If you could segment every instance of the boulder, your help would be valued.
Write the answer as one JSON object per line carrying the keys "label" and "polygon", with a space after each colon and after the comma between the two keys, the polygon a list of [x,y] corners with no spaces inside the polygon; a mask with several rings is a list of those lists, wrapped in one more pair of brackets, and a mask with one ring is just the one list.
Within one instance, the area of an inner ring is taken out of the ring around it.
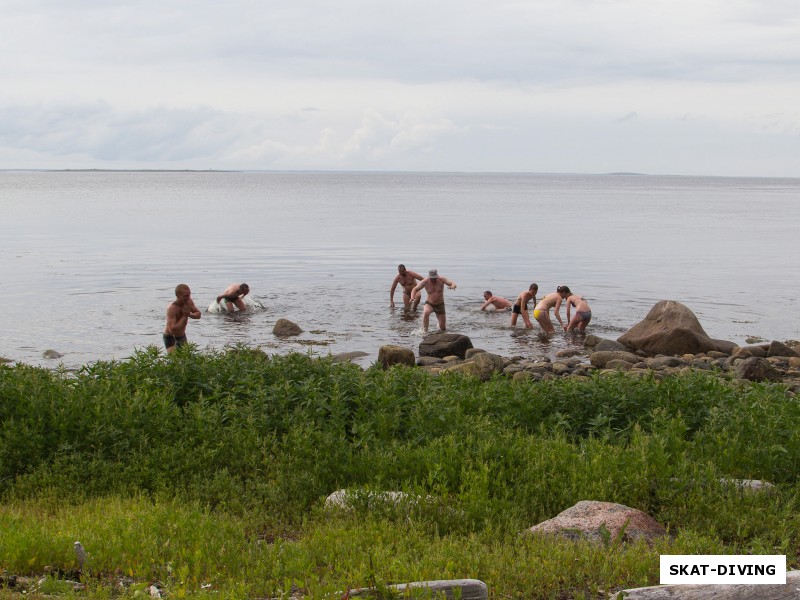
{"label": "boulder", "polygon": [[502,373],[505,366],[505,361],[501,356],[486,352],[482,352],[473,356],[472,360],[477,364],[480,369],[479,377],[484,381],[486,381],[490,379],[494,373]]}
{"label": "boulder", "polygon": [[660,356],[648,359],[646,363],[648,367],[655,370],[659,370],[668,367],[677,367],[685,365],[685,361],[680,358],[672,356]]}
{"label": "boulder", "polygon": [[52,349],[48,349],[43,352],[42,357],[48,359],[55,359],[62,358],[63,356],[64,355]]}
{"label": "boulder", "polygon": [[301,327],[288,319],[280,318],[275,324],[273,328],[273,334],[280,337],[296,336],[303,332]]}
{"label": "boulder", "polygon": [[734,366],[734,371],[737,378],[753,381],[779,381],[781,378],[780,374],[766,359],[757,357],[751,357],[743,360]]}
{"label": "boulder", "polygon": [[798,353],[785,344],[781,342],[777,341],[772,341],[768,349],[767,354],[768,357],[799,357]]}
{"label": "boulder", "polygon": [[728,355],[736,348],[739,347],[734,342],[726,340],[712,339],[716,346],[716,351]]}
{"label": "boulder", "polygon": [[421,356],[417,358],[416,363],[419,366],[426,367],[443,364],[444,360],[442,358],[425,356]]}
{"label": "boulder", "polygon": [[749,352],[751,356],[762,358],[766,358],[769,346],[753,345],[749,345],[751,346],[746,346],[742,349]]}
{"label": "boulder", "polygon": [[[450,600],[457,598],[463,600],[488,600],[488,587],[483,581],[472,579],[461,579],[459,580],[443,580],[412,582],[387,586],[391,593],[391,597],[406,598],[443,598]],[[369,598],[377,597],[373,588],[362,588],[350,591],[346,596],[353,597],[365,596]]]}
{"label": "boulder", "polygon": [[576,356],[583,354],[582,350],[574,349],[565,349],[557,352],[556,355],[557,358],[568,358]]}
{"label": "boulder", "polygon": [[612,370],[623,371],[627,371],[631,369],[632,365],[630,362],[624,360],[618,359],[613,359],[615,360],[608,361],[605,366],[605,369]]}
{"label": "boulder", "polygon": [[748,358],[753,356],[752,352],[746,347],[738,347],[731,353],[730,358]]}
{"label": "boulder", "polygon": [[388,491],[352,490],[340,489],[330,494],[325,501],[325,508],[347,510],[352,509],[358,506],[363,506],[370,509],[382,506],[394,506],[419,504],[427,499],[424,497],[399,491]]}
{"label": "boulder", "polygon": [[797,590],[800,585],[800,571],[787,571],[785,584],[716,584],[712,585],[696,584],[666,585],[624,590],[613,596],[613,600],[660,600],[786,600],[797,597]]}
{"label": "boulder", "polygon": [[640,359],[635,354],[625,351],[601,351],[599,352],[595,352],[590,355],[590,363],[597,368],[605,368],[608,363],[613,360],[619,360],[627,362],[631,364],[636,364]]}
{"label": "boulder", "polygon": [[552,373],[558,376],[562,376],[570,373],[571,371],[570,366],[562,362],[555,362],[552,366]]}
{"label": "boulder", "polygon": [[615,340],[607,339],[602,339],[594,346],[594,351],[627,351],[627,347],[623,344]]}
{"label": "boulder", "polygon": [[445,366],[441,372],[454,373],[459,373],[472,376],[479,378],[481,377],[480,367],[473,361],[455,363],[451,366]]}
{"label": "boulder", "polygon": [[465,358],[469,359],[470,358],[475,355],[479,353],[485,352],[485,350],[484,349],[474,348],[469,348],[465,353]]}
{"label": "boulder", "polygon": [[469,337],[464,335],[451,333],[435,333],[429,335],[422,340],[419,347],[419,356],[433,356],[441,358],[452,355],[464,359],[467,349],[474,347]]}
{"label": "boulder", "polygon": [[405,347],[394,345],[385,345],[380,347],[378,355],[378,362],[385,368],[399,364],[410,366],[415,366],[415,357],[413,351]]}
{"label": "boulder", "polygon": [[351,351],[349,352],[344,352],[336,354],[332,357],[332,361],[335,363],[351,362],[351,361],[368,355],[368,353],[361,351]]}
{"label": "boulder", "polygon": [[775,490],[775,485],[767,481],[748,479],[733,479],[723,478],[719,481],[724,485],[732,486],[741,491],[748,492],[770,492]]}
{"label": "boulder", "polygon": [[617,503],[593,501],[581,501],[572,507],[560,513],[555,517],[530,528],[529,532],[561,535],[575,540],[584,539],[597,543],[615,542],[622,533],[620,542],[641,539],[650,540],[667,535],[665,528],[650,516],[638,510]]}
{"label": "boulder", "polygon": [[627,347],[652,354],[675,355],[705,353],[713,350],[724,351],[723,347],[728,347],[731,343],[711,339],[704,330],[694,313],[687,307],[679,302],[663,300],[655,304],[643,321],[637,324],[620,337],[618,341]]}
{"label": "boulder", "polygon": [[477,377],[483,381],[488,381],[494,373],[502,373],[505,366],[505,362],[503,358],[494,354],[483,351],[473,355],[469,359],[462,361],[453,356],[452,366],[449,365],[443,368],[443,372],[462,373]]}
{"label": "boulder", "polygon": [[600,337],[593,334],[587,334],[585,338],[583,343],[585,348],[592,348],[598,344],[603,338]]}

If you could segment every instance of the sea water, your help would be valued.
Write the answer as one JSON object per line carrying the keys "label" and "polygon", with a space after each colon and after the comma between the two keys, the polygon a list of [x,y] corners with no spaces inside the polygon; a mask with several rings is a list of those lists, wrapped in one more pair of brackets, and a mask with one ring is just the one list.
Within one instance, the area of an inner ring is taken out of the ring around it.
{"label": "sea water", "polygon": [[[389,309],[389,289],[399,263],[424,275],[433,267],[459,285],[445,292],[448,330],[469,335],[475,345],[503,355],[550,356],[581,341],[559,333],[549,340],[521,326],[511,329],[509,313],[479,312],[484,289],[512,300],[532,282],[538,282],[541,296],[564,284],[588,300],[594,315],[588,331],[613,339],[642,319],[659,299],[679,300],[693,310],[710,336],[744,343],[749,336],[783,340],[800,338],[800,179],[701,178],[634,175],[557,175],[521,174],[246,172],[0,172],[0,249],[3,266],[0,357],[53,367],[60,362],[41,358],[46,348],[59,351],[67,368],[100,359],[121,359],[148,345],[160,346],[166,308],[178,283],[187,283],[203,318],[189,323],[186,335],[199,346],[220,349],[239,343],[262,347],[268,352],[309,351],[320,354],[359,350],[367,353],[363,365],[375,360],[379,346],[390,343],[416,349],[422,337],[421,314],[402,311],[402,290],[395,291],[396,310]],[[208,313],[205,309],[229,284],[248,282],[252,298],[265,307],[242,314]],[[272,335],[273,322],[282,317],[298,322],[305,333],[282,341]]]}

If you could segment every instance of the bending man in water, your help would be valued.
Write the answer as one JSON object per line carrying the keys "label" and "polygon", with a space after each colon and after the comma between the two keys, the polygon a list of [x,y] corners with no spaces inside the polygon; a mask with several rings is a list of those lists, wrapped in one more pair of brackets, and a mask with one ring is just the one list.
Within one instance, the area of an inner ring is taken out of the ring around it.
{"label": "bending man in water", "polygon": [[163,333],[163,340],[168,353],[172,353],[177,346],[181,346],[187,343],[187,339],[185,333],[189,318],[196,319],[201,319],[201,314],[191,298],[191,292],[189,287],[185,284],[179,284],[175,289],[176,300],[171,303],[167,309],[167,320],[165,329]]}
{"label": "bending man in water", "polygon": [[483,296],[485,301],[480,308],[481,311],[485,311],[488,306],[491,305],[498,311],[511,309],[512,303],[504,297],[494,296],[490,290],[485,291]]}
{"label": "bending man in water", "polygon": [[242,298],[248,294],[250,290],[249,286],[245,282],[240,284],[232,284],[220,295],[216,299],[217,303],[221,303],[224,298],[226,308],[228,312],[233,312],[233,306],[235,305],[239,311],[246,311],[247,307]]}
{"label": "bending man in water", "polygon": [[429,276],[413,288],[410,295],[411,302],[413,303],[418,294],[423,288],[427,291],[427,296],[423,312],[423,329],[427,333],[429,325],[429,319],[431,312],[435,312],[437,317],[440,331],[444,332],[446,329],[446,319],[444,299],[444,286],[447,285],[450,289],[455,290],[457,286],[454,282],[445,277],[440,277],[436,269],[429,270]]}
{"label": "bending man in water", "polygon": [[[568,325],[564,327],[565,331],[570,331],[577,329],[583,332],[591,319],[592,315],[590,306],[583,297],[573,294],[568,286],[558,286],[557,291],[566,302],[567,304],[566,314]],[[574,306],[575,310],[575,315],[570,319],[570,309]]]}
{"label": "bending man in water", "polygon": [[550,308],[556,307],[554,311],[556,318],[563,327],[563,321],[560,315],[560,308],[562,301],[562,297],[558,291],[547,295],[534,307],[534,317],[548,336],[556,332],[549,315]]}
{"label": "bending man in water", "polygon": [[532,328],[533,326],[529,316],[528,304],[532,301],[535,306],[536,302],[536,294],[538,291],[538,284],[532,283],[527,290],[520,293],[512,309],[511,327],[515,326],[519,315],[521,315],[525,324],[526,328]]}
{"label": "bending man in water", "polygon": [[411,308],[415,310],[419,303],[419,297],[412,305],[411,298],[411,293],[417,281],[423,280],[423,277],[417,273],[406,269],[405,265],[401,264],[398,267],[398,274],[393,280],[390,291],[390,307],[395,308],[394,297],[395,289],[399,283],[403,289],[403,301],[406,309]]}

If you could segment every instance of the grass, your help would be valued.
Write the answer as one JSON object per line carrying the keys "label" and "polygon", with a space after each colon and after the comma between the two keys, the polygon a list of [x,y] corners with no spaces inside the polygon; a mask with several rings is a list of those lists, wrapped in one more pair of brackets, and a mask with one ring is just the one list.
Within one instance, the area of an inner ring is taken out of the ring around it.
{"label": "grass", "polygon": [[[293,591],[316,597],[340,597],[347,589],[426,579],[477,578],[489,584],[491,598],[601,598],[612,590],[658,583],[658,554],[787,553],[790,567],[797,565],[800,521],[800,405],[777,383],[737,387],[704,372],[666,378],[596,377],[589,381],[514,382],[500,376],[486,383],[458,375],[432,376],[418,368],[366,369],[299,354],[272,357],[244,348],[202,354],[184,348],[167,359],[152,348],[122,362],[100,362],[71,375],[22,365],[0,367],[0,569],[25,577],[77,569],[71,543],[80,539],[91,556],[83,592],[75,592],[47,579],[35,594],[111,597],[143,595],[142,585],[158,581],[171,596],[289,597]],[[583,499],[613,501],[641,509],[668,527],[672,535],[655,545],[591,545],[519,534]],[[339,489],[400,490],[431,501],[398,507],[357,504],[350,512],[324,510],[323,498]],[[750,493],[720,482],[721,478],[765,479],[779,485],[772,493]]]}

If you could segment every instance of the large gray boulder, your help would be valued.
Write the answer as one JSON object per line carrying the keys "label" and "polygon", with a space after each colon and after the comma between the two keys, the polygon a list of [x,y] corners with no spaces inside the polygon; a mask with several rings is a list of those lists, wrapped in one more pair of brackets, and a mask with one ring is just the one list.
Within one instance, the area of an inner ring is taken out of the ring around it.
{"label": "large gray boulder", "polygon": [[467,349],[472,348],[473,345],[469,337],[464,335],[451,333],[435,333],[429,335],[422,340],[419,347],[419,356],[431,356],[442,358],[455,355],[464,360]]}
{"label": "large gray boulder", "polygon": [[380,347],[378,357],[378,362],[385,368],[398,364],[413,366],[415,365],[415,357],[413,351],[405,347],[394,345],[385,345]]}
{"label": "large gray boulder", "polygon": [[639,350],[652,354],[674,355],[695,354],[713,351],[724,351],[732,349],[733,343],[710,338],[693,312],[680,302],[663,300],[655,304],[643,321],[635,325],[617,340],[630,349]]}
{"label": "large gray boulder", "polygon": [[556,534],[573,539],[585,539],[597,543],[601,543],[617,541],[621,533],[623,537],[619,542],[640,539],[650,540],[667,535],[665,528],[651,517],[641,511],[617,503],[593,501],[581,501],[572,507],[560,513],[555,517],[532,527],[528,530],[533,533]]}
{"label": "large gray boulder", "polygon": [[777,341],[772,341],[768,349],[767,354],[768,357],[799,357],[798,353],[791,348],[787,345],[783,343],[776,340]]}
{"label": "large gray boulder", "polygon": [[780,373],[773,367],[769,361],[763,358],[755,357],[751,357],[743,360],[734,366],[734,370],[737,378],[760,382],[763,381],[779,381],[781,377]]}
{"label": "large gray boulder", "polygon": [[302,328],[294,322],[284,318],[280,318],[275,324],[273,328],[273,334],[280,337],[296,336],[303,332]]}

